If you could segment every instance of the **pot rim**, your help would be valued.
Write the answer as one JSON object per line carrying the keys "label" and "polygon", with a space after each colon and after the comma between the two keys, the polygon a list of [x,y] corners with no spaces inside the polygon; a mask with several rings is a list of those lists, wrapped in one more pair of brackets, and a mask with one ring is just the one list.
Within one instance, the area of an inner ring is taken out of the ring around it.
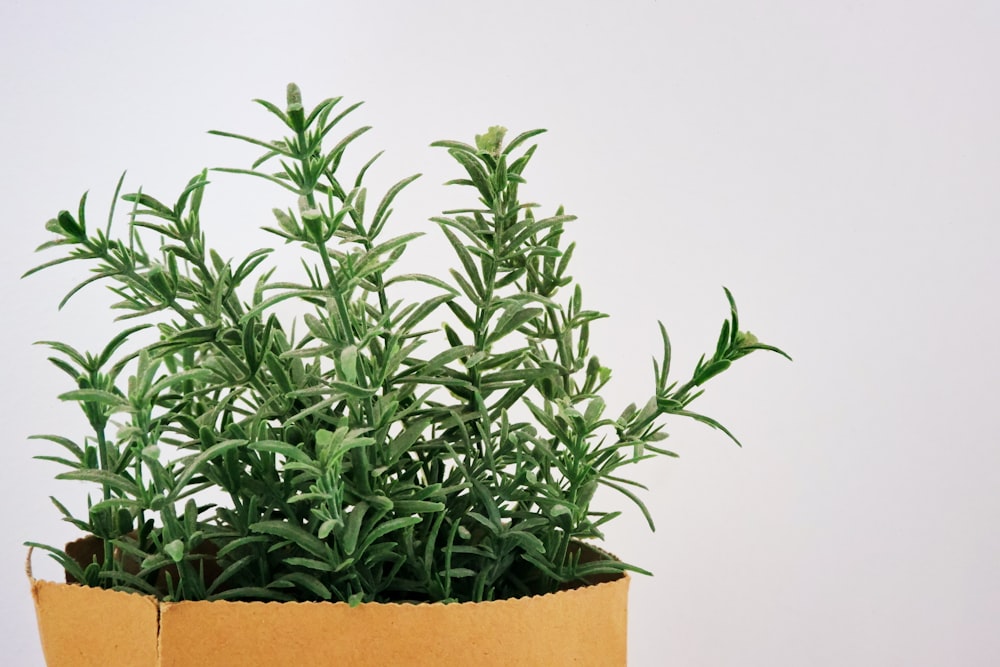
{"label": "pot rim", "polygon": [[[133,595],[148,599],[161,606],[196,605],[210,604],[217,605],[318,605],[351,606],[347,601],[314,601],[242,600],[197,600],[165,601],[152,595],[134,591],[93,587],[77,582],[62,582],[45,579],[36,579],[33,574],[32,558],[35,547],[29,545],[26,557],[25,566],[26,575],[33,589],[42,584],[106,591],[110,593]],[[542,598],[592,591],[605,586],[621,585],[624,580],[626,586],[632,578],[627,570],[617,574],[598,575],[600,580],[550,592],[480,601],[458,601],[454,602],[436,601],[418,601],[364,602],[353,606],[380,607],[399,607],[403,608],[494,604],[515,603]],[[590,551],[609,557],[613,561],[621,562],[617,556],[589,542],[574,541]],[[86,535],[67,544],[98,538],[92,535]]]}

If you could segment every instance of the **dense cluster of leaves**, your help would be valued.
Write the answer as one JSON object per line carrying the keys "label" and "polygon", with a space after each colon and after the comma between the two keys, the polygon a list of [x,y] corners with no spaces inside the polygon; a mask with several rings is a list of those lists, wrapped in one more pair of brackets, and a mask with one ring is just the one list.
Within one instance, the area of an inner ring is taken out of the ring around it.
{"label": "dense cluster of leaves", "polygon": [[[663,330],[663,358],[656,363],[654,396],[610,419],[599,392],[611,375],[588,350],[588,326],[604,314],[586,309],[567,272],[574,244],[563,244],[563,226],[574,218],[561,212],[537,219],[534,206],[518,199],[524,171],[535,152],[532,130],[504,144],[504,128],[493,127],[473,144],[439,141],[465,173],[452,183],[474,189],[480,205],[434,217],[459,260],[448,281],[425,274],[392,274],[394,264],[417,233],[382,239],[395,198],[416,175],[392,185],[372,211],[363,180],[375,157],[347,180],[340,167],[346,148],[369,127],[330,140],[340,121],[356,108],[329,98],[307,113],[297,87],[290,85],[286,109],[260,101],[287,129],[286,138],[271,142],[219,131],[266,151],[249,169],[219,169],[266,179],[298,196],[297,207],[274,211],[276,225],[266,230],[304,249],[301,282],[281,282],[263,267],[270,249],[229,261],[206,244],[200,213],[207,172],[195,176],[171,206],[141,192],[114,197],[131,204],[126,235],[113,236],[114,204],[105,229],[88,226],[83,198],[76,216],[63,210],[48,226],[56,238],[42,246],[69,250],[28,273],[69,261],[86,262],[93,272],[63,302],[89,283],[105,280],[119,299],[120,320],[144,322],[121,331],[97,354],[82,353],[62,342],[45,342],[76,387],[60,397],[82,407],[93,433],[80,440],[56,435],[36,436],[64,447],[64,457],[42,456],[69,468],[59,478],[90,482],[101,488],[82,519],[53,498],[66,520],[100,540],[101,553],[82,565],[58,548],[45,546],[76,579],[88,585],[133,590],[169,599],[344,600],[481,600],[547,592],[591,576],[638,568],[617,561],[582,558],[575,541],[601,537],[601,526],[619,514],[590,507],[599,485],[618,490],[649,514],[620,468],[661,453],[663,415],[682,415],[722,427],[688,408],[705,382],[754,349],[775,350],[739,330],[734,302],[713,354],[701,360],[687,383],[669,382],[670,345]],[[394,285],[407,281],[427,282],[437,293],[423,302],[393,300]],[[275,308],[288,300],[302,305],[294,322],[279,317]],[[429,325],[433,313],[451,324]]]}

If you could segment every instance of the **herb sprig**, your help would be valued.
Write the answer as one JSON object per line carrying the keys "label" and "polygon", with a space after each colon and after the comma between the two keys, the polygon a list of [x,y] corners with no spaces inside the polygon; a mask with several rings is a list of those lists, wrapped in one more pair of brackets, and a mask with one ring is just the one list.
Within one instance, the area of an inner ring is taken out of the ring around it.
{"label": "herb sprig", "polygon": [[[285,108],[257,99],[283,126],[283,139],[263,140],[229,132],[213,132],[264,149],[250,168],[221,168],[213,171],[250,176],[291,192],[295,205],[274,210],[275,224],[265,231],[303,249],[302,276],[297,282],[275,280],[268,247],[229,260],[207,243],[200,214],[209,171],[197,173],[171,205],[140,191],[123,195],[120,179],[113,199],[131,205],[123,235],[117,237],[115,203],[103,229],[88,225],[84,195],[75,215],[63,210],[47,224],[55,238],[39,247],[64,253],[27,274],[67,262],[84,262],[91,274],[70,290],[59,306],[92,282],[105,282],[120,300],[113,305],[125,327],[98,353],[81,352],[66,343],[47,341],[53,364],[70,376],[74,387],[59,397],[80,406],[92,431],[81,438],[39,435],[63,449],[62,456],[39,456],[66,467],[58,478],[90,482],[100,490],[79,518],[53,497],[65,520],[100,540],[101,549],[81,563],[59,548],[43,545],[75,579],[88,585],[142,592],[169,600],[219,599],[385,601],[485,600],[548,592],[591,578],[641,568],[614,560],[583,558],[578,541],[602,538],[602,527],[620,514],[591,506],[600,485],[624,494],[654,524],[639,494],[645,487],[623,475],[622,469],[656,455],[676,456],[662,446],[665,416],[689,417],[733,435],[716,421],[689,409],[707,381],[755,349],[784,353],[740,330],[735,300],[726,289],[730,310],[713,353],[702,357],[688,381],[670,380],[671,349],[664,326],[652,397],[611,419],[601,392],[612,374],[589,349],[590,324],[607,315],[587,308],[568,271],[575,244],[564,242],[564,227],[576,218],[560,209],[544,217],[518,193],[541,130],[526,131],[505,143],[505,128],[492,127],[472,144],[438,141],[462,170],[451,183],[470,190],[478,204],[433,217],[457,260],[447,277],[394,273],[395,263],[420,232],[386,237],[395,200],[417,174],[394,183],[372,207],[364,180],[378,154],[349,176],[341,164],[346,151],[369,127],[339,134],[342,121],[359,106],[328,98],[307,112],[297,86],[290,84]],[[415,280],[437,291],[426,300],[400,301],[395,286]],[[297,303],[298,317],[279,317],[278,305]]]}

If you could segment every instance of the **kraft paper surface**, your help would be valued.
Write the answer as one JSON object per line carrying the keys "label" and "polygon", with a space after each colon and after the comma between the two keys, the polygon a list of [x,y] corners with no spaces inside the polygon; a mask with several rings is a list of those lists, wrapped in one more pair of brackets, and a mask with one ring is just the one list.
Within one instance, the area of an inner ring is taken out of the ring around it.
{"label": "kraft paper surface", "polygon": [[29,573],[45,658],[49,667],[292,667],[307,665],[345,665],[353,667],[420,666],[572,666],[619,667],[626,665],[628,576],[553,594],[480,603],[426,604],[367,603],[351,608],[347,603],[313,602],[300,603],[207,601],[167,603],[148,596],[32,579],[29,559]]}

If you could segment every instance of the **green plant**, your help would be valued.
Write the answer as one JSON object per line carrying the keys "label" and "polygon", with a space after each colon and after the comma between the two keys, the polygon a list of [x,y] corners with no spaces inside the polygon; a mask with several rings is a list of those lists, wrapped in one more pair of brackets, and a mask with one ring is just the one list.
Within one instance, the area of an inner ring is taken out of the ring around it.
{"label": "green plant", "polygon": [[[137,591],[168,599],[481,600],[547,592],[591,576],[640,568],[608,559],[587,562],[573,546],[576,540],[602,537],[601,526],[619,515],[590,506],[601,484],[626,495],[653,522],[622,468],[655,455],[675,455],[662,447],[664,415],[686,416],[727,432],[718,422],[689,410],[705,382],[754,349],[781,352],[740,330],[734,299],[713,353],[703,357],[686,383],[670,381],[670,343],[662,324],[663,358],[654,363],[654,396],[610,419],[600,392],[611,374],[588,349],[589,326],[605,315],[586,308],[567,272],[574,245],[563,243],[564,211],[542,218],[518,194],[540,130],[525,132],[505,144],[505,129],[493,126],[474,144],[439,141],[464,172],[454,183],[472,190],[479,204],[434,218],[459,260],[448,282],[425,274],[393,274],[394,264],[418,233],[383,238],[396,196],[417,176],[402,179],[372,208],[363,181],[377,154],[349,179],[342,172],[341,157],[367,127],[330,139],[341,121],[359,105],[342,107],[340,98],[325,100],[307,113],[296,85],[289,85],[286,109],[259,100],[284,126],[288,136],[276,142],[216,131],[264,150],[249,169],[215,169],[260,178],[297,196],[296,207],[274,210],[276,225],[266,230],[303,250],[301,281],[278,281],[264,264],[272,250],[260,249],[239,260],[226,259],[207,244],[200,215],[208,171],[197,174],[171,206],[141,191],[114,197],[131,205],[124,236],[114,236],[115,204],[103,230],[87,223],[85,195],[75,215],[63,210],[47,226],[56,236],[39,249],[62,248],[65,254],[28,272],[71,261],[86,262],[92,271],[61,303],[92,282],[105,281],[118,297],[119,320],[143,322],[120,331],[98,354],[83,353],[64,343],[48,342],[55,363],[76,385],[59,398],[80,405],[93,432],[82,439],[39,435],[65,449],[64,457],[40,456],[69,468],[59,478],[91,482],[101,490],[80,519],[53,497],[65,520],[100,539],[101,552],[82,566],[58,548],[42,545],[78,580],[89,585]],[[427,283],[436,293],[423,301],[396,301],[393,290],[407,280]],[[282,319],[274,309],[285,301],[299,304],[298,317]],[[449,320],[439,327],[429,323],[432,316]]]}

